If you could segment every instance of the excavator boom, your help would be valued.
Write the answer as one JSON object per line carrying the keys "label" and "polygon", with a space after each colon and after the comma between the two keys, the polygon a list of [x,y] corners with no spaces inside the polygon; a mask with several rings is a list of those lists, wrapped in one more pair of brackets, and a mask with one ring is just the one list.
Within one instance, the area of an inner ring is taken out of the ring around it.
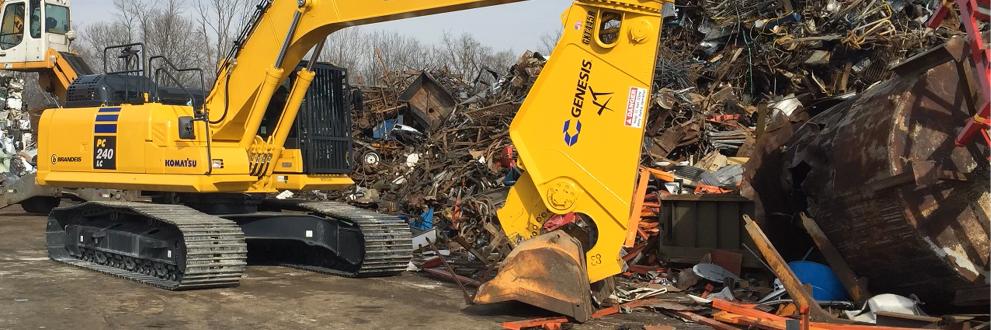
{"label": "excavator boom", "polygon": [[272,83],[285,81],[308,52],[333,32],[347,27],[455,11],[522,1],[518,0],[442,0],[420,1],[368,0],[339,0],[331,1],[309,0],[290,1],[280,0],[262,1],[263,12],[254,23],[249,38],[223,62],[219,78],[207,99],[207,108],[210,112],[217,141],[239,141],[244,147],[251,144],[262,118],[266,103],[271,97],[271,92],[265,88]]}

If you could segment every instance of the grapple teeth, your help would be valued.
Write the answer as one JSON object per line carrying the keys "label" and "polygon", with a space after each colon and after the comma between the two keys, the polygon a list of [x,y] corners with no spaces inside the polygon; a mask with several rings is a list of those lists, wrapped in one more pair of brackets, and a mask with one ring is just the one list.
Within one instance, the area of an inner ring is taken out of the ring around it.
{"label": "grapple teeth", "polygon": [[484,304],[508,301],[518,301],[568,316],[579,322],[584,322],[590,319],[593,312],[590,289],[584,253],[578,240],[561,231],[556,231],[535,237],[520,244],[511,252],[503,263],[496,277],[482,285],[475,297],[475,303]]}

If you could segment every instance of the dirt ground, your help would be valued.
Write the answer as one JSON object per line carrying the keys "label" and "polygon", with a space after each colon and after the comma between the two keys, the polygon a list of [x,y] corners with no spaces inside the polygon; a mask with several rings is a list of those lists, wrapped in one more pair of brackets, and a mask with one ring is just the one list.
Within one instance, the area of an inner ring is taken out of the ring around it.
{"label": "dirt ground", "polygon": [[[500,322],[552,315],[547,312],[520,304],[468,307],[456,286],[410,273],[388,278],[350,279],[279,267],[250,266],[238,288],[172,292],[50,261],[44,248],[45,217],[26,214],[16,206],[0,211],[0,329],[188,328],[201,329],[228,328],[275,329],[323,328],[328,329],[498,329]],[[698,328],[656,313],[636,312],[632,314],[615,316],[576,326],[575,329],[601,329],[636,328],[643,324],[667,324],[679,327]]]}

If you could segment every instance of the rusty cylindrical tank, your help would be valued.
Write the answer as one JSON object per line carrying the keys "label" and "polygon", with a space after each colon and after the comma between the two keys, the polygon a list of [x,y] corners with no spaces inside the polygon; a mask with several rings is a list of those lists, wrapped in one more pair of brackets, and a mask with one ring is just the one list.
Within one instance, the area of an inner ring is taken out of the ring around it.
{"label": "rusty cylindrical tank", "polygon": [[764,200],[764,214],[796,214],[803,210],[813,217],[858,276],[866,277],[873,293],[915,294],[933,310],[953,310],[960,306],[986,306],[988,298],[989,234],[989,188],[988,149],[982,144],[960,147],[954,146],[954,137],[973,109],[978,95],[966,77],[972,70],[966,62],[950,61],[927,70],[900,76],[869,89],[860,95],[814,117],[796,131],[789,141],[772,153],[756,171],[755,180],[774,183],[754,186],[758,197]]}

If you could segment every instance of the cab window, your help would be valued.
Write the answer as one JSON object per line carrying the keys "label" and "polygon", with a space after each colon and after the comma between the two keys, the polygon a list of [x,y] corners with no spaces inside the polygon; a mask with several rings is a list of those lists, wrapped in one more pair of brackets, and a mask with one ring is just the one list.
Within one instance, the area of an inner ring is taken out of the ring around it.
{"label": "cab window", "polygon": [[29,8],[31,12],[30,21],[30,33],[31,37],[36,39],[41,37],[41,11],[40,0],[31,0]]}
{"label": "cab window", "polygon": [[619,35],[622,22],[622,15],[615,12],[607,12],[602,13],[600,20],[599,33],[599,41],[605,46],[610,46],[615,45],[619,38]]}
{"label": "cab window", "polygon": [[70,19],[69,10],[67,7],[48,4],[46,7],[46,14],[45,29],[47,33],[62,34],[68,33],[70,24]]}
{"label": "cab window", "polygon": [[23,41],[24,35],[24,21],[25,7],[24,3],[15,3],[7,5],[4,9],[3,19],[0,23],[0,49],[6,50],[14,47],[18,45]]}

